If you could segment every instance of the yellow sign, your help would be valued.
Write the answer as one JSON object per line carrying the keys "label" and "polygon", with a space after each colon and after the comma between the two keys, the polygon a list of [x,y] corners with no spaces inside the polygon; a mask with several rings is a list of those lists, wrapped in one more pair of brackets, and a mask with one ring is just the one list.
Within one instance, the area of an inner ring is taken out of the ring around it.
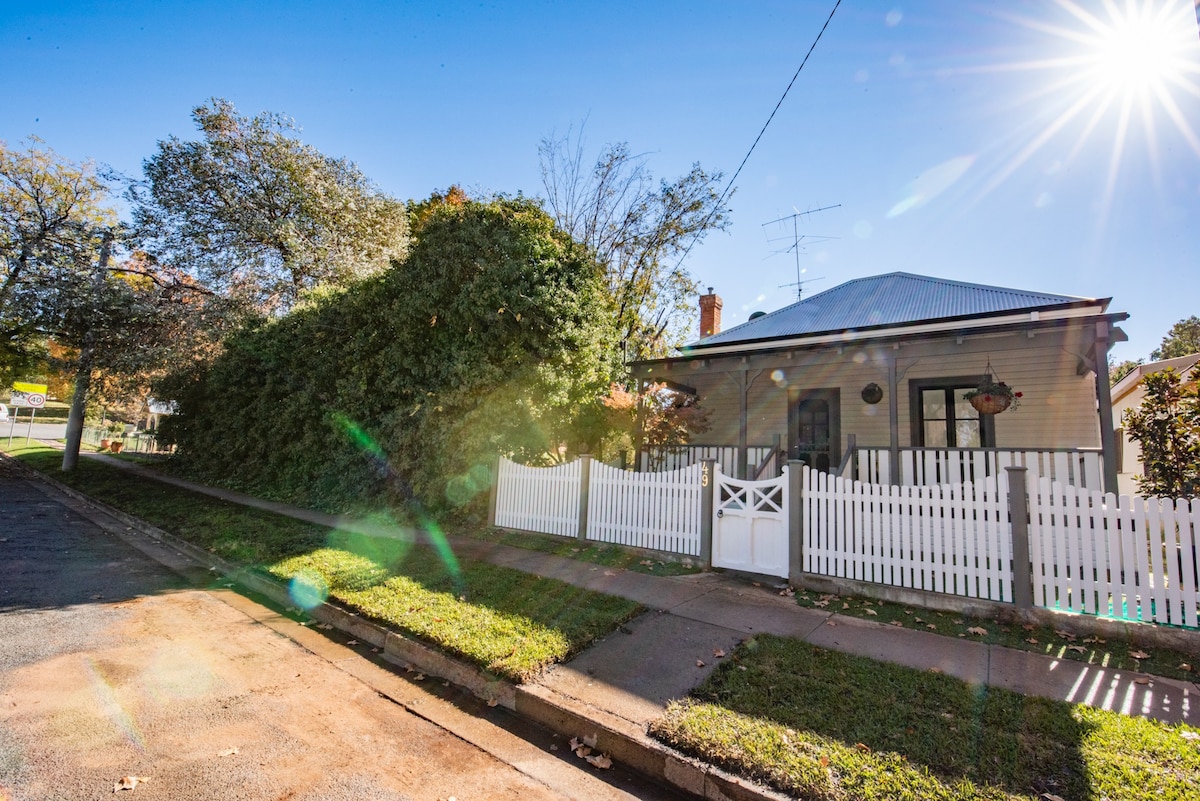
{"label": "yellow sign", "polygon": [[47,385],[22,382],[14,382],[9,403],[15,407],[29,407],[34,409],[44,407],[46,400]]}
{"label": "yellow sign", "polygon": [[48,385],[22,382],[13,382],[13,390],[19,392],[29,394],[38,394],[45,395],[48,389]]}

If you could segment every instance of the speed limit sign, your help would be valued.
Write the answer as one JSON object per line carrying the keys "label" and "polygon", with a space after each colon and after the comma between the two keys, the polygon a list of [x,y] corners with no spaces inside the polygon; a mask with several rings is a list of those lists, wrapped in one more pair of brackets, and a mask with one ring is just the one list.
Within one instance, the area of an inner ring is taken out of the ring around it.
{"label": "speed limit sign", "polygon": [[33,393],[26,396],[26,405],[33,408],[40,408],[44,407],[46,400],[46,395],[39,393]]}

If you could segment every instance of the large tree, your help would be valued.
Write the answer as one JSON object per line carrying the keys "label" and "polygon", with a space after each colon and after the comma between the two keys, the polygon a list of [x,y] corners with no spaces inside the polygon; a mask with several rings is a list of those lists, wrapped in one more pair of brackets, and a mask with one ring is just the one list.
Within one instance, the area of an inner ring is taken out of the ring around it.
{"label": "large tree", "polygon": [[274,496],[332,508],[370,500],[382,491],[416,496],[429,506],[458,505],[487,487],[488,467],[498,452],[530,461],[549,458],[578,435],[579,414],[603,392],[612,373],[612,331],[601,269],[582,246],[571,241],[535,203],[517,198],[476,202],[454,192],[414,206],[414,244],[406,260],[343,291],[328,289],[311,293],[294,310],[231,337],[223,354],[204,370],[183,372],[168,386],[181,411],[164,424],[163,435],[175,438],[183,464],[197,476],[250,487]]}
{"label": "large tree", "polygon": [[40,141],[32,138],[25,149],[13,149],[0,140],[0,365],[0,380],[9,381],[44,354],[47,329],[53,329],[69,309],[81,302],[79,290],[88,290],[91,267],[98,261],[102,232],[114,226],[117,217],[108,204],[109,189],[89,163],[78,164],[58,156]]}
{"label": "large tree", "polygon": [[542,177],[549,209],[560,226],[590,248],[605,267],[626,359],[664,356],[685,340],[694,321],[694,302],[698,287],[682,263],[688,251],[711,231],[726,229],[730,214],[719,189],[722,173],[709,173],[696,163],[688,173],[672,180],[655,181],[643,156],[632,153],[627,143],[605,145],[593,163],[586,159],[583,137],[568,135],[544,139],[539,148]]}
{"label": "large tree", "polygon": [[327,156],[299,139],[293,121],[274,112],[242,117],[227,100],[215,99],[192,112],[202,139],[188,142],[173,136],[159,143],[157,153],[144,162],[145,182],[132,184],[128,192],[139,246],[163,263],[191,272],[213,289],[240,298],[261,310],[273,312],[289,309],[305,290],[326,283],[341,283],[377,272],[403,254],[407,240],[405,205],[376,188],[351,161]]}
{"label": "large tree", "polygon": [[63,368],[74,377],[74,397],[69,417],[63,469],[71,470],[77,461],[85,407],[97,376],[113,381],[147,372],[194,340],[206,305],[204,293],[185,276],[158,268],[142,258],[121,258],[122,230],[109,204],[109,186],[97,177],[92,166],[63,159],[35,139],[25,151],[14,151],[0,142],[0,245],[4,258],[0,276],[0,373],[12,379],[54,342]]}
{"label": "large tree", "polygon": [[1164,337],[1159,347],[1150,353],[1151,360],[1163,360],[1200,352],[1200,317],[1194,316],[1176,322]]}

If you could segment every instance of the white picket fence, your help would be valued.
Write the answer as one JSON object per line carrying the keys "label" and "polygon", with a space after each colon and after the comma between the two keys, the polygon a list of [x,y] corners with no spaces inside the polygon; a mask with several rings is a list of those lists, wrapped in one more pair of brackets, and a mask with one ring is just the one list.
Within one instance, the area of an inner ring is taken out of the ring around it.
{"label": "white picket fence", "polygon": [[1030,546],[1035,604],[1046,608],[1197,628],[1200,575],[1200,499],[1184,500],[1132,497],[1083,491],[1042,478],[1030,498]]}
{"label": "white picket fence", "polygon": [[[701,549],[701,464],[675,470],[653,473],[634,473],[591,460],[588,471],[587,500],[585,527],[585,539],[699,557]],[[526,467],[501,457],[497,476],[495,524],[504,528],[574,537],[579,533],[583,482],[582,460],[549,468]]]}
{"label": "white picket fence", "polygon": [[565,536],[575,536],[578,532],[582,470],[580,461],[549,467],[530,467],[500,458],[496,485],[495,524],[503,528],[512,528]]}
{"label": "white picket fence", "polygon": [[869,484],[840,478],[804,467],[803,472],[803,565],[805,572],[996,601],[1012,601],[1011,546],[1006,477],[991,478],[982,483],[941,486],[900,486]]}
{"label": "white picket fence", "polygon": [[700,555],[701,533],[701,464],[675,470],[653,473],[635,473],[594,462],[590,466],[586,539],[692,556]]}

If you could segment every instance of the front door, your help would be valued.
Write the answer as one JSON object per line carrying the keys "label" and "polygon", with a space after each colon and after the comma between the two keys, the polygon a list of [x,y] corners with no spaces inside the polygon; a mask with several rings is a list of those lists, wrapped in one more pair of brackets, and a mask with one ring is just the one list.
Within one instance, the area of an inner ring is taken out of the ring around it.
{"label": "front door", "polygon": [[821,472],[828,472],[840,464],[840,438],[839,389],[799,390],[794,388],[789,394],[789,458],[800,461]]}

